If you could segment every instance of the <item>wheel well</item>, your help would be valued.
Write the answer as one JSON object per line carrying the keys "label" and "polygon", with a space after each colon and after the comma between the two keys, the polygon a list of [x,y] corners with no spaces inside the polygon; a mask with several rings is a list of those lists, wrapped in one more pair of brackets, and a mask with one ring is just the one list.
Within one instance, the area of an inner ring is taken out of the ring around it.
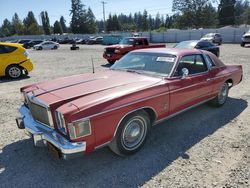
{"label": "wheel well", "polygon": [[156,117],[156,112],[151,108],[143,108],[142,110],[146,111],[146,112],[149,116],[151,124],[153,125],[154,121],[155,123]]}
{"label": "wheel well", "polygon": [[229,84],[229,88],[231,88],[233,85],[233,80],[232,79],[228,79],[226,82]]}
{"label": "wheel well", "polygon": [[25,69],[21,66],[17,64],[11,64],[7,66],[5,70],[5,74],[6,74],[9,67],[13,66],[17,66],[21,68],[21,70]]}

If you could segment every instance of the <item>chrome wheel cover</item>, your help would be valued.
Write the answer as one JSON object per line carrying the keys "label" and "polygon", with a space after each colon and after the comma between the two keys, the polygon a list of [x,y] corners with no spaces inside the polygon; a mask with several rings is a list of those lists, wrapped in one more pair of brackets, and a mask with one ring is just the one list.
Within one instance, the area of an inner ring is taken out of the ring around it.
{"label": "chrome wheel cover", "polygon": [[225,103],[226,100],[228,95],[228,86],[226,83],[224,84],[223,85],[220,89],[220,91],[218,95],[218,100],[219,104],[221,104]]}
{"label": "chrome wheel cover", "polygon": [[16,67],[11,67],[8,71],[9,76],[13,78],[16,78],[20,77],[20,76],[22,73],[20,68]]}
{"label": "chrome wheel cover", "polygon": [[146,122],[142,117],[138,116],[137,116],[133,118],[126,124],[122,133],[121,142],[123,147],[127,150],[134,150],[139,147],[145,138],[147,130],[147,126]]}

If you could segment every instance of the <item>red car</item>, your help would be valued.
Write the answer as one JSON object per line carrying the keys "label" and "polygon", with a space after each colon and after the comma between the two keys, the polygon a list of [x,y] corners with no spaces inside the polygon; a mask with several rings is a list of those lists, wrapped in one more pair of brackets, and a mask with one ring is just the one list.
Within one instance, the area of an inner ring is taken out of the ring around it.
{"label": "red car", "polygon": [[109,46],[105,48],[105,50],[103,54],[103,58],[107,59],[107,61],[111,64],[113,64],[118,60],[131,51],[140,49],[151,48],[161,48],[165,47],[165,45],[151,44],[150,45],[146,37],[128,37],[122,39],[119,44]]}
{"label": "red car", "polygon": [[62,78],[47,82],[31,85],[21,88],[24,98],[24,103],[20,109],[21,117],[16,119],[18,128],[25,129],[32,135],[34,143],[37,146],[46,144],[57,157],[61,157],[65,159],[71,155],[89,153],[104,146],[109,146],[111,150],[120,155],[129,155],[134,153],[141,149],[150,131],[151,126],[199,104],[208,102],[218,107],[223,105],[227,100],[229,89],[242,81],[242,67],[239,65],[224,65],[216,56],[209,52],[195,49],[174,49],[160,48],[158,49],[148,49],[138,50],[131,52],[125,56],[109,69],[99,73],[78,75]]}

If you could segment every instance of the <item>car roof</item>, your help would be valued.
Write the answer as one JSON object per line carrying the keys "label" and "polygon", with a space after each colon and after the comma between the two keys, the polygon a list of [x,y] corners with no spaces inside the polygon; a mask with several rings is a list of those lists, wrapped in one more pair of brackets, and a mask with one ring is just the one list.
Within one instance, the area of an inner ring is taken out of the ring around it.
{"label": "car roof", "polygon": [[4,42],[0,42],[0,45],[5,45],[15,47],[22,47],[22,44],[16,43]]}
{"label": "car roof", "polygon": [[135,52],[143,52],[156,53],[171,54],[171,55],[180,56],[192,54],[201,54],[202,52],[202,50],[194,49],[187,49],[171,48],[149,48],[145,49],[141,49],[132,51]]}

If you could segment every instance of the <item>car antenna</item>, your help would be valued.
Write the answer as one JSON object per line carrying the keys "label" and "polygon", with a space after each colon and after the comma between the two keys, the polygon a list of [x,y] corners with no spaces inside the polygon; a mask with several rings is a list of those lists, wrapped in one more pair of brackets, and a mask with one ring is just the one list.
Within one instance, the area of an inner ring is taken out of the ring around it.
{"label": "car antenna", "polygon": [[93,74],[95,73],[95,69],[94,65],[93,56],[91,55],[92,68]]}

